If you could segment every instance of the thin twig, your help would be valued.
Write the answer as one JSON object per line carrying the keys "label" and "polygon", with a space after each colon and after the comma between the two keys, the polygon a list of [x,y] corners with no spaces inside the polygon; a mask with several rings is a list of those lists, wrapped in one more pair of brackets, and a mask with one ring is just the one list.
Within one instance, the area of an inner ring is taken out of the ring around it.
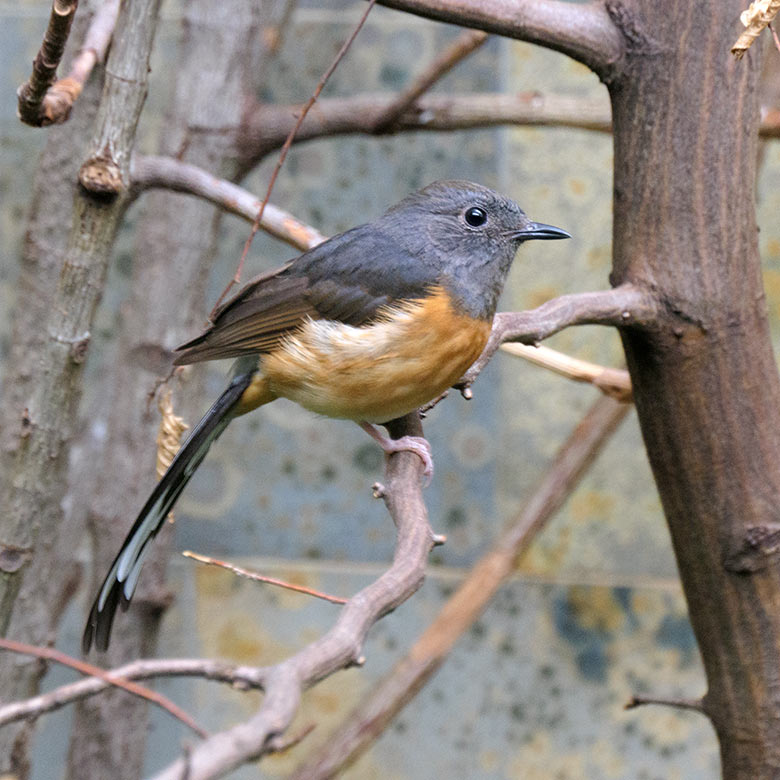
{"label": "thin twig", "polygon": [[364,24],[377,0],[369,0],[367,7],[351,34],[342,46],[331,64],[321,78],[312,95],[302,109],[301,113],[283,145],[278,159],[269,181],[267,191],[254,220],[250,234],[246,241],[236,270],[233,277],[219,297],[210,315],[210,320],[214,316],[224,298],[235,284],[239,283],[243,267],[254,237],[258,230],[267,204],[279,173],[293,142],[297,131],[329,79],[351,46]]}
{"label": "thin twig", "polygon": [[455,66],[484,43],[489,37],[487,33],[475,30],[464,30],[428,67],[425,71],[394,99],[378,118],[375,123],[374,132],[378,134],[386,132],[395,125],[400,117],[407,112],[420,97]]}
{"label": "thin twig", "polygon": [[545,368],[574,381],[592,384],[604,393],[622,402],[632,402],[632,388],[629,374],[626,370],[607,367],[576,358],[544,346],[533,346],[517,343],[506,343],[501,345],[501,350]]}
{"label": "thin twig", "polygon": [[50,647],[38,647],[24,643],[0,637],[0,648],[13,652],[24,654],[55,662],[74,669],[83,674],[98,678],[108,684],[121,689],[156,704],[186,725],[203,739],[209,735],[183,710],[170,700],[158,693],[128,680],[117,677],[114,673],[70,656]]}
{"label": "thin twig", "polygon": [[695,711],[707,715],[702,699],[665,698],[642,696],[634,696],[625,704],[624,709],[629,710],[641,706],[653,704],[657,705],[668,706],[680,709],[686,709]]}
{"label": "thin twig", "polygon": [[775,30],[773,25],[769,22],[768,27],[772,35],[773,39],[776,48],[780,53],[780,38]]}
{"label": "thin twig", "polygon": [[42,110],[42,104],[47,91],[55,81],[56,72],[63,55],[79,0],[54,0],[47,29],[40,49],[33,62],[33,69],[29,80],[22,84],[17,91],[18,105],[18,115],[21,121],[32,126],[43,126],[46,122]]}
{"label": "thin twig", "polygon": [[133,662],[109,671],[111,680],[94,676],[63,685],[48,692],[21,701],[0,705],[0,726],[25,719],[33,719],[74,702],[99,693],[114,685],[117,679],[126,680],[185,676],[196,677],[228,684],[237,689],[261,689],[265,670],[256,667],[238,666],[208,659],[147,659]]}
{"label": "thin twig", "polygon": [[185,550],[181,554],[186,557],[205,564],[219,567],[255,581],[273,585],[315,597],[336,604],[347,604],[347,599],[331,595],[317,590],[287,582],[279,579],[256,573],[231,563]]}
{"label": "thin twig", "polygon": [[582,477],[631,407],[607,397],[600,397],[560,449],[553,463],[528,501],[491,549],[472,569],[467,577],[406,655],[345,719],[323,748],[310,757],[293,774],[293,780],[318,780],[337,776],[368,747],[443,663],[455,643],[474,623],[503,583],[514,573],[518,557],[573,491]]}

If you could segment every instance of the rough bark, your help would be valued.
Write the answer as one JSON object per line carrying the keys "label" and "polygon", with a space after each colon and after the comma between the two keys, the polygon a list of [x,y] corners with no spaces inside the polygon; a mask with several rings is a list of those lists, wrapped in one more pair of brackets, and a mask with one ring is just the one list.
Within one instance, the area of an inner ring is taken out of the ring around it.
{"label": "rough bark", "polygon": [[615,144],[613,284],[630,283],[652,290],[665,309],[656,326],[636,326],[622,332],[641,427],[670,528],[692,620],[706,670],[708,690],[703,703],[720,739],[725,778],[773,778],[780,772],[780,572],[777,563],[780,534],[780,430],[776,423],[780,399],[780,384],[771,347],[759,264],[753,193],[756,157],[758,48],[737,63],[728,52],[743,4],[741,0],[700,0],[688,3],[637,1],[608,5],[630,46],[611,87]]}
{"label": "rough bark", "polygon": [[65,493],[69,444],[81,390],[82,367],[89,345],[91,327],[104,282],[109,251],[126,202],[124,182],[129,181],[129,161],[137,120],[145,98],[148,63],[156,4],[151,0],[138,0],[125,6],[107,69],[113,74],[106,80],[95,133],[89,146],[89,158],[79,171],[80,188],[76,196],[70,232],[56,290],[38,326],[46,328],[25,408],[17,411],[16,453],[5,476],[7,480],[0,557],[0,628],[4,633],[40,532],[56,529],[61,514],[60,505]]}
{"label": "rough bark", "polygon": [[[78,570],[70,554],[63,564],[59,538],[74,539],[78,534],[63,531],[62,501],[66,489],[69,447],[73,415],[80,393],[81,351],[58,339],[70,332],[89,331],[90,309],[99,293],[101,273],[108,247],[105,241],[89,240],[87,224],[73,219],[75,204],[81,200],[81,215],[107,208],[103,205],[86,206],[78,188],[78,170],[90,148],[96,148],[96,139],[90,139],[103,83],[99,77],[88,84],[67,125],[52,129],[35,178],[30,220],[25,237],[13,322],[13,333],[0,414],[4,423],[0,438],[0,471],[6,510],[0,518],[0,568],[3,599],[0,624],[17,638],[35,644],[53,643],[59,617],[75,587]],[[0,658],[0,690],[5,700],[35,692],[46,666],[37,661],[4,653]],[[0,735],[0,771],[24,778],[29,771],[28,749],[32,728],[27,724],[4,729]],[[73,42],[80,41],[89,22],[91,4],[86,4],[73,29]],[[62,282],[77,268],[86,284],[80,289],[66,289]],[[123,122],[132,120],[132,105],[126,100]]]}
{"label": "rough bark", "polygon": [[[107,570],[137,510],[155,479],[155,436],[160,414],[147,398],[157,376],[168,372],[166,363],[149,359],[149,355],[165,354],[198,328],[206,314],[204,284],[216,250],[220,215],[210,203],[168,192],[148,193],[138,224],[131,293],[121,310],[115,354],[109,357],[110,375],[106,441],[99,457],[100,471],[88,510],[88,525],[94,553],[93,589]],[[260,73],[261,24],[272,18],[285,3],[233,0],[217,4],[201,0],[185,4],[176,85],[161,142],[162,151],[232,180],[239,174],[234,142],[247,95],[253,91]],[[137,778],[143,769],[148,703],[115,691],[82,702],[77,708],[67,770],[70,778]],[[132,609],[117,619],[111,648],[99,661],[112,667],[154,653],[160,617],[170,596],[165,590],[164,575],[170,545],[157,543],[147,564]],[[197,382],[190,381],[186,393],[177,393],[177,411],[193,422],[204,403]]]}

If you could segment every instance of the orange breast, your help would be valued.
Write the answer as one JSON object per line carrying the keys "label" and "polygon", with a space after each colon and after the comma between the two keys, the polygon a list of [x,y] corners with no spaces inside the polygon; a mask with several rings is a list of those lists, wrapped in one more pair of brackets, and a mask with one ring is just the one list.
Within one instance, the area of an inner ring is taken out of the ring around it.
{"label": "orange breast", "polygon": [[438,289],[424,300],[389,308],[386,315],[370,326],[355,327],[324,320],[310,320],[278,349],[263,358],[262,369],[268,388],[273,394],[291,399],[310,410],[327,416],[361,421],[382,422],[401,416],[431,400],[456,382],[479,355],[487,342],[491,325],[488,321],[474,319],[455,312],[443,290]]}

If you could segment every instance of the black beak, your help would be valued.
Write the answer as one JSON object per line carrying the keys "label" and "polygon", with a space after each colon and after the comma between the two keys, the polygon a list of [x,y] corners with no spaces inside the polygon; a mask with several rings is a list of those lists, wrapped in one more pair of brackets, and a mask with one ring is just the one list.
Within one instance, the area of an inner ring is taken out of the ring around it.
{"label": "black beak", "polygon": [[533,239],[546,240],[567,239],[572,237],[567,231],[551,225],[541,223],[531,222],[525,228],[513,232],[511,237],[521,240],[528,240]]}

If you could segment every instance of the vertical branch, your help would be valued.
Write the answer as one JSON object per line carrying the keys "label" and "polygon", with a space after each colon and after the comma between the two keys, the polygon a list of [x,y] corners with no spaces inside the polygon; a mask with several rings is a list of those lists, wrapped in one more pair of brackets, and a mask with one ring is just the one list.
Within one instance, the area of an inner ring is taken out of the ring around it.
{"label": "vertical branch", "polygon": [[123,7],[98,118],[98,127],[90,145],[90,156],[78,175],[85,190],[76,196],[72,225],[59,282],[45,323],[46,335],[35,382],[24,415],[22,428],[4,499],[5,513],[0,538],[0,632],[5,633],[17,593],[41,532],[54,533],[61,516],[60,505],[64,495],[70,434],[81,393],[82,366],[88,349],[93,318],[101,294],[111,245],[126,199],[125,182],[129,181],[129,161],[136,125],[145,97],[149,55],[155,27],[158,0],[130,0]]}
{"label": "vertical branch", "polygon": [[[4,437],[2,503],[5,511],[0,516],[0,633],[6,634],[23,583],[24,611],[13,614],[17,638],[50,640],[55,623],[73,588],[72,570],[63,565],[51,569],[63,515],[62,504],[66,493],[71,437],[81,392],[82,370],[114,233],[126,201],[123,190],[136,123],[145,97],[149,55],[156,18],[157,0],[131,0],[123,4],[120,31],[111,54],[111,75],[107,77],[93,137],[87,144],[87,155],[115,171],[116,195],[99,199],[73,185],[75,170],[72,161],[84,142],[71,134],[87,130],[91,104],[86,103],[77,125],[57,131],[45,159],[74,177],[61,181],[47,169],[38,196],[38,209],[50,207],[53,214],[39,214],[37,223],[28,235],[26,254],[41,258],[23,276],[18,307],[12,354],[23,353],[4,397],[7,431]],[[13,739],[10,751],[2,750],[3,770],[25,775],[29,729],[14,735],[3,735],[3,748]],[[14,665],[5,661],[0,669],[4,692],[23,685],[34,690],[39,678],[34,669],[14,670]],[[28,573],[45,571],[47,575],[28,579]],[[63,240],[63,224],[70,225],[70,234]],[[61,198],[69,205],[64,209],[53,198]]]}
{"label": "vertical branch", "polygon": [[[159,417],[147,397],[158,373],[166,373],[168,366],[138,359],[140,354],[165,354],[203,321],[206,279],[217,255],[222,216],[211,204],[169,192],[156,192],[145,195],[136,225],[132,278],[127,300],[121,308],[117,336],[104,359],[107,368],[102,390],[105,437],[90,457],[88,530],[94,555],[89,581],[92,589],[107,570],[139,505],[155,480],[155,434]],[[232,180],[240,174],[234,137],[243,117],[244,96],[256,92],[264,72],[256,63],[265,57],[261,41],[261,25],[283,14],[289,0],[223,0],[216,5],[210,0],[190,0],[183,9],[172,97],[163,126],[160,150],[186,168],[201,166]],[[66,776],[75,780],[129,780],[141,775],[148,724],[148,706],[114,691],[77,706]],[[111,665],[154,654],[161,617],[171,598],[165,584],[165,570],[170,548],[171,534],[162,533],[148,556],[133,608],[116,624],[111,648],[100,660]],[[203,406],[205,388],[195,373],[182,394],[179,383],[174,383],[176,409],[192,421]],[[153,161],[151,167],[159,173],[161,167]]]}
{"label": "vertical branch", "polygon": [[[102,88],[102,80],[96,77],[87,86],[68,124],[50,128],[44,150],[32,178],[31,199],[20,258],[20,269],[10,321],[12,328],[0,401],[0,495],[5,495],[7,477],[12,473],[17,452],[24,442],[25,409],[35,385],[40,380],[38,359],[47,340],[41,324],[47,318],[66,248],[76,193],[79,162],[83,160],[93,127]],[[45,532],[39,536],[36,553],[17,601],[8,635],[35,644],[45,644],[54,634],[61,614],[77,584],[79,567],[70,554],[58,544],[58,534]],[[43,666],[33,659],[13,659],[0,655],[0,690],[4,699],[18,698],[36,690],[44,671]],[[25,778],[28,751],[33,725],[30,721],[0,729],[0,776],[6,773]],[[74,24],[71,35],[76,40],[83,39],[95,1],[87,0]],[[65,538],[75,538],[83,529],[71,512],[65,516],[66,528],[58,528]],[[6,537],[4,513],[0,518],[0,541]],[[52,571],[60,572],[57,579],[49,576]]]}
{"label": "vertical branch", "polygon": [[[621,329],[640,424],[667,521],[709,687],[702,703],[719,737],[724,778],[740,780],[775,777],[780,761],[780,574],[777,531],[780,518],[780,381],[771,343],[758,247],[754,191],[756,175],[760,50],[756,46],[738,63],[728,53],[743,0],[697,0],[687,3],[642,1],[623,4],[618,19],[635,40],[624,71],[610,87],[614,127],[614,199],[613,284],[629,281],[650,289],[667,305],[655,327],[631,326]],[[654,49],[663,56],[647,56]]]}

